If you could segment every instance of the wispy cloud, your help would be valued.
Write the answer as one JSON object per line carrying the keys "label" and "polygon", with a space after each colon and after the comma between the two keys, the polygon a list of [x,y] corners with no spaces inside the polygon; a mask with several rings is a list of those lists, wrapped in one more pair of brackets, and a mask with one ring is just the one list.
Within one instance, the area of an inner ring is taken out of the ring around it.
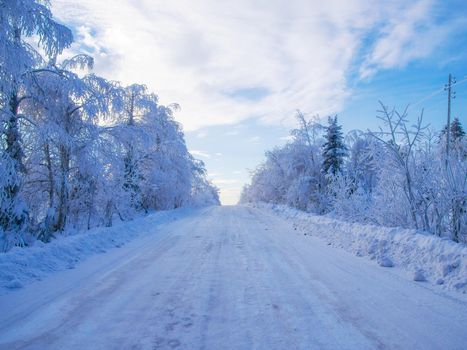
{"label": "wispy cloud", "polygon": [[279,138],[280,140],[285,142],[289,142],[293,140],[293,136],[291,135],[285,135],[287,136],[283,136]]}
{"label": "wispy cloud", "polygon": [[439,46],[454,29],[463,23],[465,24],[465,19],[460,19],[450,18],[449,22],[445,23],[436,23],[434,11],[436,12],[435,1],[426,1],[411,2],[404,8],[395,8],[388,15],[379,31],[379,38],[374,43],[370,51],[367,55],[360,68],[360,77],[367,78],[375,74],[378,70],[405,66],[410,62],[414,60],[429,56],[435,48]]}
{"label": "wispy cloud", "polygon": [[247,139],[248,144],[249,143],[258,144],[260,142],[261,138],[258,136],[254,136]]}
{"label": "wispy cloud", "polygon": [[195,130],[204,126],[234,123],[250,118],[256,118],[268,123],[278,123],[288,118],[292,120],[295,109],[323,115],[340,111],[346,98],[351,94],[349,78],[356,70],[361,78],[372,77],[378,70],[403,66],[413,60],[424,57],[437,47],[451,30],[451,25],[435,22],[433,13],[434,1],[426,0],[411,1],[347,0],[310,1],[306,0],[278,1],[261,1],[241,0],[228,2],[215,0],[196,1],[128,0],[101,1],[89,0],[57,0],[52,3],[58,17],[74,26],[78,39],[76,50],[84,50],[96,56],[96,70],[99,74],[128,83],[145,83],[158,94],[162,103],[179,102],[183,109],[176,116],[187,130]]}
{"label": "wispy cloud", "polygon": [[209,135],[206,132],[202,131],[200,133],[199,131],[196,135],[196,137],[202,139],[207,137]]}
{"label": "wispy cloud", "polygon": [[189,150],[189,151],[192,155],[196,157],[200,157],[207,158],[207,159],[211,158],[211,155],[208,153],[203,151],[197,150]]}
{"label": "wispy cloud", "polygon": [[241,184],[241,181],[238,179],[228,179],[216,178],[212,180],[213,183],[217,185],[236,185]]}

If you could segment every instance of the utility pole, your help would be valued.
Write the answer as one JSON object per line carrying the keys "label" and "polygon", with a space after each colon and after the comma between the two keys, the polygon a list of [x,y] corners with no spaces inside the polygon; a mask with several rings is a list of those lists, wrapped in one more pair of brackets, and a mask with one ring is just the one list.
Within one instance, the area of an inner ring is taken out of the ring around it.
{"label": "utility pole", "polygon": [[449,73],[448,82],[445,86],[444,90],[449,92],[448,93],[448,106],[447,117],[446,138],[446,168],[448,165],[449,158],[450,142],[450,136],[451,114],[451,99],[455,99],[455,92],[452,91],[452,87],[456,82],[455,78],[450,74]]}

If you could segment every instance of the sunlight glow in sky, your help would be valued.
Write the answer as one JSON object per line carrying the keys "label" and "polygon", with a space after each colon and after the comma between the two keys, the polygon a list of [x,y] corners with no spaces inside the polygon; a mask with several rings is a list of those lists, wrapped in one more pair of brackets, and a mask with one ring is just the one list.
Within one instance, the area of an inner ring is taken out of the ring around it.
{"label": "sunlight glow in sky", "polygon": [[[425,106],[427,120],[438,128],[444,119],[445,96],[441,93],[425,98],[442,87],[450,71],[461,81],[467,74],[467,4],[463,1],[422,0],[406,1],[335,0],[321,1],[299,0],[240,0],[236,1],[198,0],[171,1],[153,0],[80,0],[52,0],[54,15],[72,27],[77,41],[71,51],[91,54],[95,58],[97,74],[126,83],[142,83],[158,94],[162,104],[178,103],[182,106],[175,118],[183,124],[189,148],[195,157],[205,161],[210,176],[221,189],[221,198],[224,204],[236,203],[243,184],[249,180],[249,172],[262,160],[264,151],[287,141],[288,131],[294,124],[294,110],[299,109],[308,114],[322,116],[337,113],[346,130],[374,128],[376,124],[375,113],[380,99],[388,104],[402,106],[412,102],[415,115]],[[454,114],[467,104],[466,85],[459,85]]]}

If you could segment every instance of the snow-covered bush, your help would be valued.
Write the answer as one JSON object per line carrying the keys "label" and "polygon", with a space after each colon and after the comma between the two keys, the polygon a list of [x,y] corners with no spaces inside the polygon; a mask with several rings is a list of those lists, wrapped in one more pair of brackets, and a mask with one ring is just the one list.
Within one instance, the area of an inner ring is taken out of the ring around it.
{"label": "snow-covered bush", "polygon": [[260,201],[274,203],[283,203],[304,210],[320,213],[324,213],[327,209],[329,199],[326,192],[326,176],[321,170],[323,159],[320,146],[324,143],[324,139],[318,136],[323,127],[315,121],[306,121],[303,114],[298,111],[297,118],[300,127],[291,131],[293,139],[282,148],[278,148],[266,153],[266,161],[257,167],[252,176],[251,185],[245,187],[241,197],[242,203]]}
{"label": "snow-covered bush", "polygon": [[419,229],[460,242],[467,242],[467,141],[459,120],[454,120],[451,126],[450,155],[446,158],[446,129],[438,136],[422,125],[421,115],[415,125],[410,128],[406,109],[402,114],[381,104],[380,118],[385,126],[378,132],[351,131],[345,138],[345,145],[336,119],[330,118],[329,126],[323,127],[316,120],[306,121],[302,114],[298,114],[299,128],[292,131],[293,140],[282,147],[266,153],[266,161],[254,171],[250,185],[245,186],[241,198],[242,203],[261,202],[283,204],[306,211],[320,214],[327,213],[351,221],[366,222],[380,225]]}

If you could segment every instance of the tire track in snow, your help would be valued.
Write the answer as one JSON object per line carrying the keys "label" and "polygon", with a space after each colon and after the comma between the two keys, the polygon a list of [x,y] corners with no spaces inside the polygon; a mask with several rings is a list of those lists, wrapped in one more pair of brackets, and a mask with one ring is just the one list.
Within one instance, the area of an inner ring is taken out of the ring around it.
{"label": "tire track in snow", "polygon": [[320,241],[299,235],[290,224],[266,211],[244,207],[217,207],[163,226],[156,238],[146,238],[132,248],[123,248],[120,255],[125,261],[117,263],[109,252],[109,260],[104,259],[94,275],[83,279],[80,267],[62,274],[71,280],[65,289],[53,286],[36,311],[34,300],[22,300],[20,292],[15,303],[24,302],[27,306],[4,317],[0,314],[0,349],[242,349],[310,349],[366,349],[370,348],[407,349],[461,349],[467,341],[464,325],[467,321],[467,305],[461,296],[444,295],[423,286],[399,277],[393,272],[329,246]]}

